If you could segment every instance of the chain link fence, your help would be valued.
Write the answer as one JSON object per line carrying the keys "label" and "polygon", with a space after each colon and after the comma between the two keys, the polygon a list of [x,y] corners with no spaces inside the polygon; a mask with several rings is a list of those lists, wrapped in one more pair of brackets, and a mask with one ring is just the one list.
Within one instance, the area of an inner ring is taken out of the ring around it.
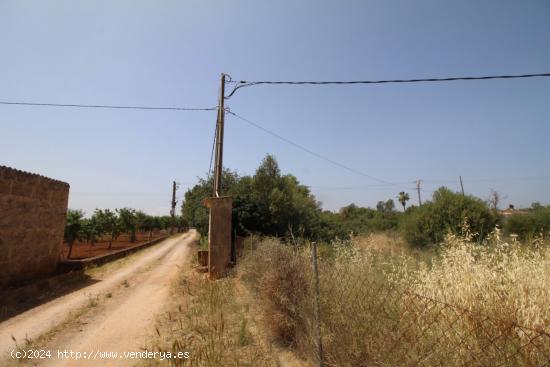
{"label": "chain link fence", "polygon": [[320,338],[316,338],[315,331],[310,339],[319,365],[332,366],[517,366],[550,366],[550,333],[542,329],[537,330],[481,314],[425,296],[414,293],[394,284],[389,284],[382,278],[374,276],[372,272],[357,271],[357,266],[341,266],[335,262],[319,259],[314,255],[316,246],[312,246],[312,269],[318,268],[318,272],[310,272],[312,285],[319,284],[319,293],[311,292],[312,304],[319,303],[319,316],[316,320],[316,313],[304,314],[310,325],[320,324]]}
{"label": "chain link fence", "polygon": [[392,279],[385,270],[392,266],[382,255],[376,260],[354,260],[353,256],[341,261],[322,253],[327,248],[319,248],[320,256],[313,256],[315,247],[297,249],[275,243],[257,247],[243,262],[243,279],[253,286],[268,307],[268,322],[274,333],[300,353],[308,356],[320,366],[542,366],[550,366],[550,336],[548,323],[542,328],[530,328],[513,321],[513,317],[503,320],[497,315],[486,314],[414,292],[407,282]]}

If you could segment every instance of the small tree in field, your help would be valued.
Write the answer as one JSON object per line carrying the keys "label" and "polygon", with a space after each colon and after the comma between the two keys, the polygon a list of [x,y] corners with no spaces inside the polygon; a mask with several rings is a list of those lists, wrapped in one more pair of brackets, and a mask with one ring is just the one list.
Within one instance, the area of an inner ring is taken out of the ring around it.
{"label": "small tree in field", "polygon": [[136,229],[137,231],[135,211],[136,210],[128,208],[123,208],[121,209],[116,209],[118,216],[118,223],[121,230],[125,232],[130,234],[130,241],[135,243],[136,237]]}
{"label": "small tree in field", "polygon": [[402,191],[402,192],[399,193],[397,197],[399,202],[400,202],[403,207],[404,212],[406,208],[406,203],[410,198],[408,193]]}
{"label": "small tree in field", "polygon": [[84,215],[83,210],[77,210],[69,209],[67,213],[65,230],[64,233],[64,237],[65,241],[69,244],[69,252],[67,258],[71,257],[74,242],[80,238],[82,229],[82,222]]}
{"label": "small tree in field", "polygon": [[141,225],[141,230],[146,231],[149,233],[148,238],[150,240],[152,239],[153,231],[157,228],[158,224],[157,221],[157,217],[146,215]]}
{"label": "small tree in field", "polygon": [[135,215],[135,222],[137,231],[142,232],[148,230],[149,230],[148,222],[148,218],[149,216],[142,211],[141,210],[137,210],[134,215]]}
{"label": "small tree in field", "polygon": [[94,215],[97,219],[102,229],[102,233],[107,233],[110,235],[109,246],[108,248],[111,249],[113,241],[117,238],[120,233],[120,227],[119,229],[117,214],[107,209],[103,210],[97,209],[95,210]]}
{"label": "small tree in field", "polygon": [[83,236],[86,240],[89,243],[93,246],[97,242],[97,237],[101,236],[104,232],[101,222],[95,213],[91,218],[82,220],[82,232]]}

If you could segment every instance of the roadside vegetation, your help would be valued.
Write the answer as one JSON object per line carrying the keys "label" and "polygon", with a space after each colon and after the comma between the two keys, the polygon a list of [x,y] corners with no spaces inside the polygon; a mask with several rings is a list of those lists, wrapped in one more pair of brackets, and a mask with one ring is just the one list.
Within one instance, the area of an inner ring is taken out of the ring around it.
{"label": "roadside vegetation", "polygon": [[[503,241],[498,230],[488,236],[481,247],[468,228],[464,228],[465,236],[447,234],[436,253],[428,257],[418,257],[417,250],[395,245],[394,239],[382,240],[381,236],[336,242],[319,247],[319,269],[321,330],[325,362],[329,365],[348,366],[377,365],[438,365],[459,366],[473,361],[473,365],[544,365],[550,352],[550,295],[549,291],[550,243],[541,237],[527,243],[510,243]],[[238,276],[251,290],[262,305],[268,321],[264,324],[284,343],[311,360],[316,360],[315,320],[313,311],[314,287],[309,246],[284,243],[274,238],[262,239],[249,239],[248,251],[238,267]]]}
{"label": "roadside vegetation", "polygon": [[[222,282],[243,283],[254,296],[263,314],[263,326],[283,344],[313,362],[317,357],[315,330],[313,276],[310,243],[318,243],[321,329],[326,365],[351,366],[374,365],[463,365],[471,362],[475,365],[542,365],[550,353],[550,283],[550,207],[537,204],[505,216],[498,210],[499,194],[493,191],[488,201],[441,187],[422,206],[408,205],[411,197],[405,191],[378,202],[375,208],[360,207],[352,203],[335,212],[323,210],[309,189],[290,174],[282,174],[274,157],[268,154],[253,175],[241,176],[228,170],[224,171],[223,192],[234,197],[233,224],[238,235],[247,236],[243,258],[238,260],[236,275]],[[181,208],[184,220],[205,235],[208,229],[208,212],[201,201],[211,193],[212,181],[208,177],[188,191]]]}
{"label": "roadside vegetation", "polygon": [[213,282],[208,280],[203,273],[199,273],[187,266],[174,286],[167,311],[158,318],[156,328],[156,337],[147,348],[157,351],[174,354],[189,352],[189,358],[141,361],[143,366],[199,366],[203,367],[234,366],[277,366],[270,349],[257,334],[255,319],[245,298],[238,296],[234,279],[230,277]]}
{"label": "roadside vegetation", "polygon": [[[241,236],[258,235],[279,237],[288,240],[302,238],[329,243],[337,238],[346,240],[355,235],[366,235],[383,231],[399,233],[410,246],[427,247],[441,243],[448,233],[460,236],[465,235],[462,225],[466,220],[475,242],[482,243],[497,225],[502,228],[504,236],[517,235],[522,240],[546,234],[550,231],[550,206],[535,204],[521,215],[514,215],[505,219],[498,212],[498,193],[492,192],[490,199],[485,201],[474,196],[461,194],[442,187],[435,191],[432,197],[421,206],[407,205],[410,198],[407,192],[396,193],[396,198],[404,211],[398,210],[392,197],[378,202],[375,208],[360,207],[354,204],[343,207],[337,212],[323,211],[321,206],[307,186],[302,185],[292,174],[282,174],[274,156],[267,155],[254,174],[241,176],[229,170],[223,172],[223,192],[233,196],[233,222],[235,231]],[[208,229],[208,211],[203,204],[203,199],[211,195],[212,178],[208,177],[186,192],[182,208],[182,217],[185,222],[198,229],[201,234],[206,234]]]}

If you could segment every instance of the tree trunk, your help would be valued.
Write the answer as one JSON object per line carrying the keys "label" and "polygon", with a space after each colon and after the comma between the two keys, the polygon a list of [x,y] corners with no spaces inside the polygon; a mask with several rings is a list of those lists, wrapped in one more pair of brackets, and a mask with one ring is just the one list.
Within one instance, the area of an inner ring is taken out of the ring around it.
{"label": "tree trunk", "polygon": [[67,259],[70,259],[72,252],[73,246],[73,242],[72,242],[70,243],[69,244],[69,253],[68,251]]}

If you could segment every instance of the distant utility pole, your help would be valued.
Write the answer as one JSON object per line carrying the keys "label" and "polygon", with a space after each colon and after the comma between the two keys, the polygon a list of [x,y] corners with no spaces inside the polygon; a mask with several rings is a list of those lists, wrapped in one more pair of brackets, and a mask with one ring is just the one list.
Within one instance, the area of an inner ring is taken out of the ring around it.
{"label": "distant utility pole", "polygon": [[420,180],[420,179],[416,181],[417,186],[417,190],[418,196],[419,206],[423,205],[422,204],[421,197],[421,191],[420,193],[421,188],[420,187],[422,180]]}
{"label": "distant utility pole", "polygon": [[213,191],[214,197],[220,197],[222,193],[221,192],[221,187],[223,164],[223,146],[224,124],[225,111],[224,107],[225,93],[225,83],[226,75],[222,72],[221,79],[220,92],[218,110],[216,130],[216,145],[215,156],[214,179],[214,187]]}
{"label": "distant utility pole", "polygon": [[170,209],[171,221],[171,227],[170,234],[174,234],[175,220],[175,215],[176,203],[177,203],[176,199],[176,195],[177,185],[175,181],[173,181],[172,192],[171,211]]}
{"label": "distant utility pole", "polygon": [[461,188],[462,193],[463,197],[465,195],[464,190],[462,177],[460,176],[459,176]]}

